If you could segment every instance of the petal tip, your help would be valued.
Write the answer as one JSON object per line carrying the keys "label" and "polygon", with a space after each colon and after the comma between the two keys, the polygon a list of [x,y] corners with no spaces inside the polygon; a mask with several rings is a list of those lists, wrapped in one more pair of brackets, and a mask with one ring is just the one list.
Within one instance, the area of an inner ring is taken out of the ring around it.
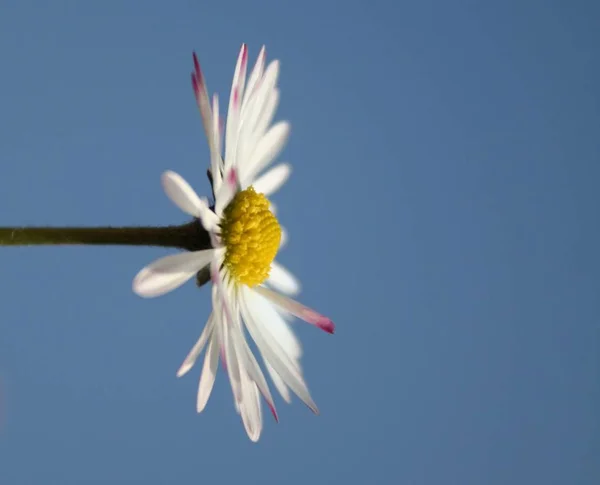
{"label": "petal tip", "polygon": [[178,370],[176,374],[176,377],[179,378],[183,377],[191,368],[193,366],[186,362],[187,363],[182,364],[182,365]]}
{"label": "petal tip", "polygon": [[195,51],[193,51],[193,58],[194,68],[196,73],[200,73],[200,66],[199,61],[197,55]]}
{"label": "petal tip", "polygon": [[333,334],[335,333],[335,325],[331,319],[322,316],[317,320],[316,325],[318,327],[328,333]]}
{"label": "petal tip", "polygon": [[144,298],[149,298],[152,296],[145,287],[145,280],[148,273],[147,269],[144,268],[135,276],[132,282],[132,291],[138,296]]}
{"label": "petal tip", "polygon": [[267,402],[267,404],[277,424],[278,422],[279,424],[279,420],[277,412],[273,403]]}

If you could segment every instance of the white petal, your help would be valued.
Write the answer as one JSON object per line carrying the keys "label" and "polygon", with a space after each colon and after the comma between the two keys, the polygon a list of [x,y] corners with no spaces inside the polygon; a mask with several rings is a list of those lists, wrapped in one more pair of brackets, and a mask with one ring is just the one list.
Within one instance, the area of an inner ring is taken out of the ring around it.
{"label": "white petal", "polygon": [[272,214],[276,216],[277,214],[278,208],[276,204],[272,202],[270,202],[269,206],[269,210],[273,213]]}
{"label": "white petal", "polygon": [[250,310],[254,310],[255,321],[278,342],[281,347],[289,356],[291,360],[297,360],[302,354],[302,345],[289,325],[278,311],[277,307],[266,298],[254,291],[258,286],[248,290],[251,295],[251,306]]}
{"label": "white petal", "polygon": [[276,88],[276,84],[279,76],[279,61],[273,60],[267,67],[262,77],[258,86],[252,94],[248,98],[247,107],[244,113],[244,119],[248,122],[245,129],[251,132],[256,132],[256,126],[264,109]]}
{"label": "white petal", "polygon": [[282,227],[281,230],[281,236],[279,248],[280,249],[286,246],[289,238],[288,233],[286,229]]}
{"label": "white petal", "polygon": [[222,343],[225,353],[225,358],[227,370],[235,401],[240,405],[242,398],[241,383],[240,370],[240,366],[231,335],[230,336],[232,323],[233,322],[225,321],[222,327],[223,338]]}
{"label": "white petal", "polygon": [[177,372],[177,377],[181,377],[187,373],[192,368],[203,349],[206,343],[211,336],[214,322],[213,314],[211,314],[197,342],[190,351]]}
{"label": "white petal", "polygon": [[[238,165],[245,167],[249,159],[252,155],[259,141],[263,138],[273,119],[279,102],[279,91],[274,88],[265,101],[262,106],[258,105],[263,101],[259,96],[249,101],[247,110],[240,122],[239,129],[239,135],[237,152],[237,157]],[[243,182],[251,183],[245,176]]]}
{"label": "white petal", "polygon": [[218,193],[215,194],[215,214],[220,217],[222,214],[224,209],[229,203],[232,200],[238,189],[238,174],[236,169],[232,167],[226,174],[224,180]]}
{"label": "white petal", "polygon": [[212,391],[216,377],[216,373],[218,366],[219,348],[217,335],[213,334],[208,346],[204,361],[203,368],[200,378],[197,399],[197,411],[198,413],[202,412],[206,405]]}
{"label": "white petal", "polygon": [[239,413],[243,398],[242,380],[248,372],[247,366],[250,362],[243,346],[245,340],[241,332],[242,327],[238,304],[235,295],[235,289],[233,285],[228,285],[225,281],[222,272],[218,270],[219,264],[213,264],[211,269],[213,282],[213,306],[223,311],[222,336],[222,346],[225,352],[225,359],[236,407]]}
{"label": "white petal", "polygon": [[223,167],[223,162],[221,156],[221,124],[219,112],[219,103],[218,94],[213,94],[213,118],[212,133],[214,150],[211,149],[211,172],[213,180],[213,189],[215,193],[218,191],[221,185],[222,179],[221,171]]}
{"label": "white petal", "polygon": [[203,210],[200,215],[200,221],[205,230],[210,233],[211,233],[211,238],[215,232],[220,232],[219,228],[218,228],[220,221],[219,217],[209,208],[207,202],[205,198],[201,199],[206,203],[206,209]]}
{"label": "white petal", "polygon": [[264,107],[272,96],[273,92],[277,89],[276,87],[279,75],[280,65],[278,60],[273,60],[267,67],[261,80],[260,86],[258,88],[255,92],[254,99],[252,116],[253,121],[250,125],[254,128],[260,116],[264,111]]}
{"label": "white petal", "polygon": [[255,180],[252,184],[257,193],[262,193],[268,197],[279,189],[288,179],[291,173],[291,165],[287,163],[282,163],[271,169]]}
{"label": "white petal", "polygon": [[290,125],[286,122],[278,122],[259,140],[248,162],[244,167],[244,180],[248,182],[252,180],[277,157],[287,141],[290,130]]}
{"label": "white petal", "polygon": [[247,61],[247,46],[243,44],[239,53],[232,83],[226,123],[225,142],[225,170],[231,168],[235,162],[240,114],[241,105],[246,77]]}
{"label": "white petal", "polygon": [[316,405],[312,399],[301,374],[294,362],[273,336],[269,332],[265,331],[265,326],[260,324],[256,319],[258,315],[261,315],[260,310],[255,307],[255,303],[258,298],[249,288],[241,287],[240,297],[240,301],[243,314],[248,330],[255,341],[261,352],[288,386],[313,412],[318,413]]}
{"label": "white petal", "polygon": [[277,422],[278,418],[274,402],[264,375],[245,338],[241,326],[236,326],[232,334],[237,353],[239,357],[240,368],[244,368],[251,380],[255,382],[260,392],[263,396],[273,415]]}
{"label": "white petal", "polygon": [[325,331],[332,334],[335,332],[335,326],[332,320],[326,317],[294,300],[269,289],[263,286],[257,286],[253,289],[266,298],[275,305],[308,323],[312,324]]}
{"label": "white petal", "polygon": [[301,288],[299,280],[285,268],[275,261],[272,262],[269,278],[265,281],[276,290],[286,294],[293,295],[298,294]]}
{"label": "white petal", "polygon": [[260,402],[260,398],[256,384],[245,375],[242,379],[242,391],[244,396],[243,400],[240,404],[240,413],[246,431],[251,441],[257,442],[260,436],[262,429],[262,416]]}
{"label": "white petal", "polygon": [[280,97],[280,93],[278,89],[273,89],[266,101],[254,127],[254,132],[257,137],[263,136],[265,132],[270,125],[273,120],[275,113],[279,104]]}
{"label": "white petal", "polygon": [[228,298],[228,288],[227,288],[220,271],[220,265],[215,259],[211,264],[211,279],[213,283],[212,300],[215,313],[218,319],[217,324],[220,329],[220,346],[224,354],[226,366],[236,405],[236,409],[239,409],[239,405],[241,398],[240,375],[238,361],[233,342],[230,336],[231,328],[234,324],[234,312],[235,308],[232,305],[233,301]]}
{"label": "white petal", "polygon": [[160,258],[144,268],[137,274],[133,281],[133,291],[140,296],[147,298],[159,296],[175,289],[183,284],[194,276],[197,272],[210,263],[214,254],[213,248],[206,250],[181,253]]}
{"label": "white petal", "polygon": [[291,396],[288,388],[283,381],[277,372],[272,367],[267,360],[263,360],[266,368],[276,388],[282,397],[287,403],[291,403]]}
{"label": "white petal", "polygon": [[204,210],[208,210],[208,206],[196,193],[183,177],[172,171],[167,171],[162,174],[161,180],[165,192],[172,202],[184,212],[195,217],[200,217]]}
{"label": "white petal", "polygon": [[187,182],[178,174],[172,171],[168,171],[162,174],[162,182],[164,190],[170,199],[183,211],[195,217],[199,218],[203,226],[208,232],[215,232],[220,218],[209,208],[206,198],[200,198]]}
{"label": "white petal", "polygon": [[[225,252],[221,249],[211,263],[210,271],[211,275],[211,280],[213,284],[212,293],[212,302],[215,309],[219,308],[223,315],[218,314],[221,320],[222,325],[231,325],[239,319],[237,307],[234,306],[236,300],[233,296],[234,286],[226,279],[227,269],[221,269]],[[225,337],[221,335],[222,340]]]}
{"label": "white petal", "polygon": [[255,64],[249,77],[248,83],[244,95],[244,100],[242,104],[242,113],[245,108],[247,104],[247,101],[251,95],[255,92],[255,88],[257,88],[259,81],[262,77],[264,70],[266,55],[266,50],[264,44],[260,51]]}

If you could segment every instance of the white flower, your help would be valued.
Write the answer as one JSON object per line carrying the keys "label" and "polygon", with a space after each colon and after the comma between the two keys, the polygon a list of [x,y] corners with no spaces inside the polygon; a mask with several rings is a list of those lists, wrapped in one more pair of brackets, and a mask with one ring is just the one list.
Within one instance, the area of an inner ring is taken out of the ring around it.
{"label": "white flower", "polygon": [[210,235],[213,249],[176,254],[161,258],[140,271],[133,281],[133,289],[139,296],[152,297],[164,294],[182,285],[206,267],[210,268],[213,310],[198,340],[177,372],[180,377],[189,371],[205,347],[207,348],[200,380],[197,399],[197,412],[203,410],[212,391],[220,355],[228,372],[236,407],[251,440],[257,441],[262,430],[261,393],[277,421],[275,406],[265,377],[245,337],[246,329],[255,342],[274,385],[286,401],[290,401],[290,389],[314,412],[319,413],[304,380],[300,365],[301,345],[286,321],[290,316],[295,316],[330,333],[334,332],[334,323],[327,318],[282,294],[293,294],[299,292],[299,283],[285,268],[273,260],[277,252],[286,239],[267,197],[283,185],[290,173],[290,165],[283,163],[256,178],[278,155],[287,140],[290,128],[287,122],[272,123],[280,95],[276,87],[279,68],[278,60],[265,67],[265,48],[261,52],[246,83],[247,47],[242,45],[233,79],[225,131],[225,153],[222,159],[218,98],[214,95],[211,110],[206,86],[196,56],[192,82],[209,145],[215,205],[211,209],[206,199],[201,199],[181,176],[171,171],[163,173],[162,182],[166,194],[183,211],[199,219]]}

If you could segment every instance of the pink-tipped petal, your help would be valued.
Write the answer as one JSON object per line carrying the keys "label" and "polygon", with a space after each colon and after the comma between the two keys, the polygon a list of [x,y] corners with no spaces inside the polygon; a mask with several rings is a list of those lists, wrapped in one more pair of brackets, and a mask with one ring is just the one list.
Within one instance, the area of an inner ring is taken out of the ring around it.
{"label": "pink-tipped petal", "polygon": [[267,404],[276,422],[279,423],[279,420],[277,412],[273,404],[267,401]]}
{"label": "pink-tipped petal", "polygon": [[197,100],[199,99],[200,93],[204,88],[203,76],[201,70],[199,62],[197,56],[195,52],[193,52],[193,56],[194,70],[191,75],[192,81],[192,86]]}
{"label": "pink-tipped petal", "polygon": [[193,53],[193,57],[194,69],[196,77],[200,83],[202,80],[202,75],[197,55],[194,51]]}
{"label": "pink-tipped petal", "polygon": [[242,70],[245,71],[247,67],[247,63],[248,55],[247,44],[243,43],[241,49],[241,55],[242,57],[241,62],[242,66]]}
{"label": "pink-tipped petal", "polygon": [[198,59],[195,53],[193,53],[194,71],[192,74],[192,85],[201,117],[206,137],[208,142],[211,155],[211,161],[220,155],[219,148],[215,141],[213,133],[213,119],[207,87],[202,73]]}
{"label": "pink-tipped petal", "polygon": [[326,317],[294,300],[269,289],[263,286],[258,286],[253,289],[276,305],[306,322],[314,325],[332,335],[335,331],[335,326],[332,320]]}

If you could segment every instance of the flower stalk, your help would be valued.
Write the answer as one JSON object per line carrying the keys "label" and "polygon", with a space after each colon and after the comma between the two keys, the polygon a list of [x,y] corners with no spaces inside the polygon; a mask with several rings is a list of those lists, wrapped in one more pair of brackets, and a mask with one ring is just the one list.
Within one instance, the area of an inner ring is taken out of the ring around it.
{"label": "flower stalk", "polygon": [[0,227],[0,246],[70,245],[113,245],[136,246],[155,246],[175,248],[191,251],[196,251],[211,248],[210,236],[204,229],[198,220],[194,219],[189,223],[177,226],[147,227]]}

